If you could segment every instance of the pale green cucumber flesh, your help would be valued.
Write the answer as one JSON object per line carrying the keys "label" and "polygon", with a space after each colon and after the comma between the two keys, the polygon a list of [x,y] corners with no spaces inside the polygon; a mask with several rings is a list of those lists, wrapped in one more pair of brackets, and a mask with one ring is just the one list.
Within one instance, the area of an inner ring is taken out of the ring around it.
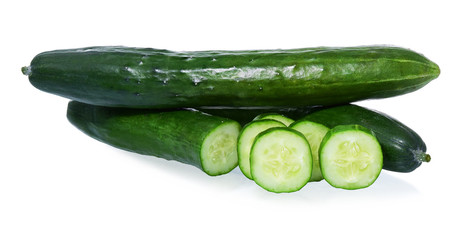
{"label": "pale green cucumber flesh", "polygon": [[241,131],[238,140],[238,157],[239,165],[240,169],[247,178],[252,179],[250,168],[250,154],[251,148],[255,139],[257,135],[266,130],[270,128],[277,127],[284,127],[285,125],[278,121],[267,119],[262,120],[254,121],[244,126],[244,127]]}
{"label": "pale green cucumber flesh", "polygon": [[255,117],[254,120],[258,120],[269,119],[275,120],[281,122],[287,126],[290,126],[294,121],[294,120],[283,115],[275,113],[263,113],[265,114],[261,114]]}
{"label": "pale green cucumber flesh", "polygon": [[313,122],[306,120],[300,120],[293,123],[290,127],[302,133],[306,138],[311,148],[312,155],[313,159],[313,167],[310,181],[321,181],[323,178],[320,168],[319,155],[319,148],[323,138],[330,129],[321,124]]}
{"label": "pale green cucumber flesh", "polygon": [[219,175],[219,173],[229,172],[236,167],[238,163],[237,142],[240,130],[240,125],[235,122],[226,122],[220,125],[207,135],[202,144],[201,151],[201,162],[203,170],[210,175]]}
{"label": "pale green cucumber flesh", "polygon": [[289,128],[280,127],[269,129],[259,134],[255,141],[251,150],[251,173],[254,180],[261,187],[269,191],[277,193],[297,191],[306,185],[310,180],[312,168],[312,156],[309,144],[303,135],[297,131]]}
{"label": "pale green cucumber flesh", "polygon": [[320,157],[320,165],[323,177],[332,186],[345,189],[358,189],[367,187],[374,183],[382,170],[383,158],[381,147],[375,136],[369,130],[357,125],[342,125],[332,129],[327,133],[322,142],[319,153]]}

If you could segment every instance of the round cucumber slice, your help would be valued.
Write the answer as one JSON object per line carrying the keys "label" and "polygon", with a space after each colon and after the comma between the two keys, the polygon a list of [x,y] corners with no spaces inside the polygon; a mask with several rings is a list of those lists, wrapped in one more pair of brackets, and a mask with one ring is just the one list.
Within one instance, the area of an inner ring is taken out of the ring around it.
{"label": "round cucumber slice", "polygon": [[240,133],[238,140],[238,160],[240,169],[247,178],[252,179],[250,168],[250,153],[254,140],[258,134],[270,128],[277,127],[284,127],[285,125],[281,122],[269,119],[265,119],[263,120],[259,120],[251,122],[244,126]]}
{"label": "round cucumber slice", "polygon": [[201,149],[201,162],[203,170],[208,174],[213,176],[229,172],[235,168],[238,164],[237,141],[241,126],[236,122],[225,122],[217,127],[207,135],[202,144]]}
{"label": "round cucumber slice", "polygon": [[342,125],[331,129],[325,136],[323,140],[319,151],[320,165],[323,177],[329,184],[335,187],[345,189],[358,189],[370,186],[378,177],[382,169],[383,161],[383,156],[381,146],[373,133],[368,129],[358,125]]}
{"label": "round cucumber slice", "polygon": [[275,120],[281,122],[287,126],[291,125],[294,121],[294,120],[283,115],[275,113],[265,113],[257,116],[253,119],[253,121],[266,119],[270,119]]}
{"label": "round cucumber slice", "polygon": [[310,180],[312,168],[312,156],[309,144],[304,136],[296,130],[284,127],[278,127],[269,129],[259,134],[254,142],[251,151],[251,173],[254,180],[261,187],[269,191],[277,193],[298,191]]}
{"label": "round cucumber slice", "polygon": [[321,181],[323,178],[320,168],[319,155],[319,148],[323,138],[329,130],[329,128],[321,124],[306,120],[299,120],[290,125],[290,128],[294,129],[302,133],[306,138],[310,145],[313,159],[313,165],[311,177],[310,181]]}

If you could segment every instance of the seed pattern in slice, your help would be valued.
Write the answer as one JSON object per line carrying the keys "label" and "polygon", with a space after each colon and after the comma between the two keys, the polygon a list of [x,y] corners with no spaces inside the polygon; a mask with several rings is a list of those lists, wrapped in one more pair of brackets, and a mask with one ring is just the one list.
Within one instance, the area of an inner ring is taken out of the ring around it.
{"label": "seed pattern in slice", "polygon": [[238,162],[238,158],[236,149],[237,147],[237,140],[240,130],[240,126],[235,122],[233,123],[225,123],[221,125],[208,135],[204,141],[201,152],[201,159],[203,168],[208,174],[214,175],[218,172],[226,171],[228,169],[232,169],[237,166]]}
{"label": "seed pattern in slice", "polygon": [[379,143],[371,131],[358,125],[342,125],[334,128],[329,131],[324,138],[321,144],[320,151],[320,158],[321,170],[325,180],[335,187],[346,189],[358,189],[370,186],[377,178],[381,171],[383,163],[382,151]]}
{"label": "seed pattern in slice", "polygon": [[239,167],[243,174],[250,179],[252,179],[250,168],[250,153],[254,140],[258,134],[270,128],[277,127],[285,127],[285,125],[281,122],[269,119],[265,119],[263,120],[259,120],[251,122],[243,127],[240,133],[238,140],[238,155]]}
{"label": "seed pattern in slice", "polygon": [[258,135],[254,142],[251,152],[251,173],[254,180],[261,187],[269,191],[278,193],[285,192],[293,192],[302,188],[310,179],[312,168],[312,156],[309,144],[303,135],[297,131],[289,128],[281,127],[269,129]]}

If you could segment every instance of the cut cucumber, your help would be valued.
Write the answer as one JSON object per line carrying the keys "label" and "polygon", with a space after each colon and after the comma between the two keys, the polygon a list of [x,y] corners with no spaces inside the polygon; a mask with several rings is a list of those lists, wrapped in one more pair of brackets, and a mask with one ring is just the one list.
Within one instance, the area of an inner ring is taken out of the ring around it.
{"label": "cut cucumber", "polygon": [[275,120],[281,122],[287,126],[288,126],[294,122],[294,120],[283,115],[276,113],[265,113],[257,116],[253,119],[254,121],[258,120],[269,119]]}
{"label": "cut cucumber", "polygon": [[323,140],[319,151],[320,159],[320,165],[323,177],[329,184],[337,188],[350,189],[358,189],[370,186],[377,178],[382,170],[383,158],[381,147],[374,134],[368,129],[358,125],[341,125],[333,128],[326,134]]}
{"label": "cut cucumber", "polygon": [[209,175],[214,176],[228,173],[238,165],[236,146],[240,128],[239,123],[229,119],[210,115],[194,110],[164,110],[166,111],[102,107],[73,101],[68,104],[67,117],[71,123],[87,135],[112,146],[137,153],[177,161],[197,167]]}
{"label": "cut cucumber", "polygon": [[238,162],[237,151],[236,151],[239,132],[238,123],[232,121],[228,121],[220,125],[209,133],[202,144],[201,149],[201,162],[203,170],[210,175],[220,175],[229,172],[237,166]]}
{"label": "cut cucumber", "polygon": [[251,122],[244,127],[241,131],[239,135],[237,149],[238,147],[238,160],[240,169],[247,178],[252,179],[250,168],[250,154],[251,148],[255,139],[257,135],[266,130],[273,127],[285,127],[285,125],[278,121],[267,119],[259,120]]}
{"label": "cut cucumber", "polygon": [[313,166],[312,170],[311,181],[321,181],[323,178],[320,168],[319,157],[319,148],[323,138],[329,130],[329,128],[321,124],[306,120],[299,120],[290,125],[290,128],[294,129],[302,133],[306,138],[310,145],[313,158]]}
{"label": "cut cucumber", "polygon": [[259,134],[254,142],[251,151],[251,173],[254,180],[258,185],[267,190],[275,193],[299,191],[310,180],[312,168],[312,156],[309,144],[305,137],[297,131],[286,127],[279,127],[269,129]]}

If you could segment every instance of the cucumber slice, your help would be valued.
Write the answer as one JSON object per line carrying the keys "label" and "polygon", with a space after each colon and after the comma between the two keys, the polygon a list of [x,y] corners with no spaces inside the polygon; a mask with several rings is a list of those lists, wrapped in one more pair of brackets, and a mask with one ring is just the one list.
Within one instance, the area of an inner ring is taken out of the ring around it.
{"label": "cucumber slice", "polygon": [[288,192],[293,192],[302,188],[310,180],[312,168],[312,156],[309,144],[305,137],[297,131],[286,127],[278,127],[269,129],[259,134],[255,140],[251,150],[251,173],[254,180],[258,185],[267,190],[275,193]]}
{"label": "cucumber slice", "polygon": [[311,181],[321,181],[323,178],[320,168],[319,155],[319,148],[323,138],[329,130],[329,128],[321,124],[306,120],[299,120],[290,125],[290,128],[294,129],[302,133],[306,138],[310,145],[313,159],[313,165],[311,177]]}
{"label": "cucumber slice", "polygon": [[281,122],[287,126],[288,126],[294,122],[294,120],[283,115],[276,113],[265,113],[257,116],[253,119],[253,121],[266,119],[270,119],[275,120]]}
{"label": "cucumber slice", "polygon": [[375,136],[370,130],[359,125],[342,125],[334,127],[326,134],[323,140],[319,151],[320,159],[320,165],[323,177],[329,184],[335,187],[345,189],[358,189],[370,186],[378,177],[382,169],[383,161],[383,156],[381,147]]}
{"label": "cucumber slice", "polygon": [[203,170],[210,175],[218,175],[230,171],[236,167],[238,163],[237,145],[237,141],[239,133],[239,125],[235,122],[225,122],[216,128],[208,134],[201,146],[201,162]]}
{"label": "cucumber slice", "polygon": [[240,169],[247,178],[252,179],[250,168],[250,154],[251,148],[255,139],[257,135],[266,130],[273,127],[285,127],[285,125],[278,121],[267,119],[259,120],[248,123],[244,127],[239,134],[237,150],[238,148],[238,162]]}

